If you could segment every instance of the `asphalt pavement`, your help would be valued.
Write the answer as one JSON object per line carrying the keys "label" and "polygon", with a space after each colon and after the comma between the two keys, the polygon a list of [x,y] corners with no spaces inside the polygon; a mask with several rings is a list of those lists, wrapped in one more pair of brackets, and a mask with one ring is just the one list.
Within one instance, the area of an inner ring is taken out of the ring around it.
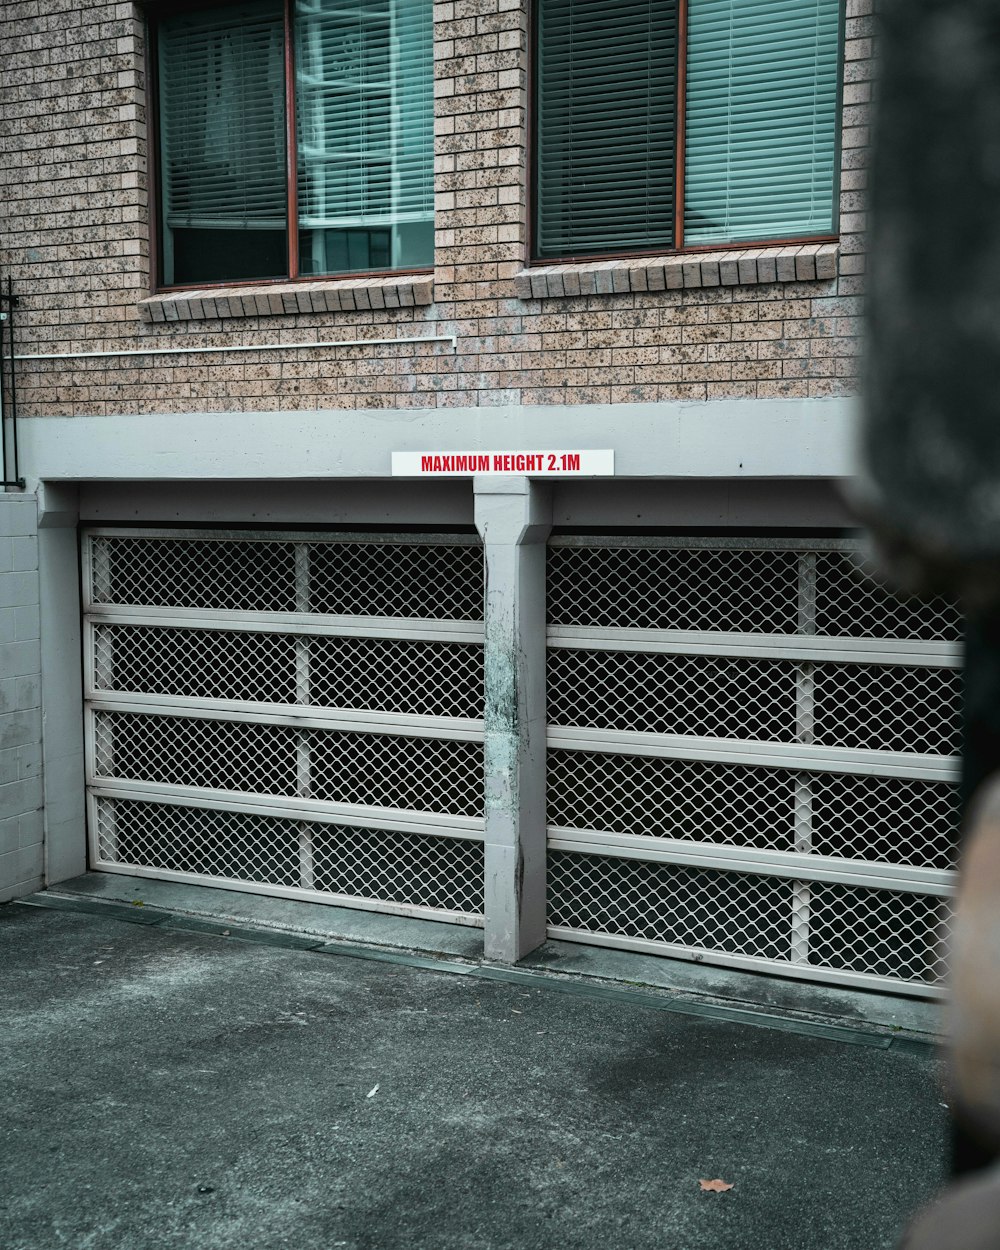
{"label": "asphalt pavement", "polygon": [[[89,903],[57,910],[15,903],[0,908],[0,1077],[4,1093],[0,1137],[0,1245],[6,1250],[333,1250],[710,1250],[877,1250],[894,1246],[907,1217],[943,1183],[947,1123],[938,1061],[931,1046],[882,1031],[721,1009],[573,977],[487,968],[467,961],[405,956]],[[705,1180],[722,1180],[733,1188],[705,1193]]]}

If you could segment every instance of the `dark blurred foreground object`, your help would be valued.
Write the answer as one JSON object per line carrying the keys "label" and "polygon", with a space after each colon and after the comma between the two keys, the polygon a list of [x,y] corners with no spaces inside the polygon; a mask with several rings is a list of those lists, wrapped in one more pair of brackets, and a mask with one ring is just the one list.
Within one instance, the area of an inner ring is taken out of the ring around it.
{"label": "dark blurred foreground object", "polygon": [[[950,1029],[951,1075],[955,1093],[965,1107],[970,1127],[983,1143],[1000,1143],[1000,905],[1000,776],[983,788],[971,810],[963,859],[951,954],[952,1000]],[[995,1250],[1000,1244],[1000,1168],[994,1167],[956,1184],[911,1224],[899,1250]]]}
{"label": "dark blurred foreground object", "polygon": [[994,0],[885,0],[880,6],[879,72],[872,177],[871,270],[862,465],[855,499],[871,525],[893,578],[905,590],[956,592],[972,612],[1000,613],[1000,5]]}
{"label": "dark blurred foreground object", "polygon": [[[962,791],[966,806],[984,779],[1000,769],[1000,3],[996,0],[884,0],[879,6],[879,71],[872,179],[871,269],[864,419],[855,504],[870,526],[883,566],[898,589],[919,593],[942,592],[959,597],[968,616]],[[996,1155],[959,1121],[955,1136],[954,1172],[988,1164]],[[1000,1223],[991,1244],[1000,1246]]]}

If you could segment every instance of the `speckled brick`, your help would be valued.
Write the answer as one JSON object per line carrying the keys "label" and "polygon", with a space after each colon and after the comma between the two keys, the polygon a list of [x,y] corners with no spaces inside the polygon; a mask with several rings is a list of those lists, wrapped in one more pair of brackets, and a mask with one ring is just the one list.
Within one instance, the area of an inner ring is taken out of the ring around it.
{"label": "speckled brick", "polygon": [[[189,345],[261,345],[259,374],[251,379],[219,357],[208,372],[198,357],[151,383],[146,361],[102,360],[98,369],[23,361],[18,404],[25,415],[307,407],[329,403],[329,376],[311,368],[308,351],[295,353],[294,392],[288,392],[290,356],[269,346],[280,340],[412,337],[456,332],[459,353],[414,357],[413,368],[387,369],[376,348],[353,351],[338,363],[337,403],[370,407],[408,405],[419,379],[421,404],[516,401],[543,395],[547,402],[608,402],[611,396],[700,397],[833,392],[852,378],[723,376],[757,360],[685,359],[689,377],[639,378],[638,370],[682,368],[681,364],[603,361],[601,354],[681,345],[681,334],[699,326],[731,329],[731,341],[743,350],[780,341],[817,343],[817,359],[854,361],[827,349],[852,337],[827,324],[824,302],[858,298],[863,284],[868,109],[871,101],[871,0],[847,0],[847,60],[844,67],[840,243],[787,247],[723,247],[698,254],[532,266],[528,252],[528,17],[526,0],[435,2],[436,257],[433,274],[263,284],[150,296],[147,132],[144,120],[145,32],[132,6],[75,0],[73,41],[65,39],[66,17],[56,0],[10,0],[0,7],[0,55],[9,47],[21,12],[40,18],[0,84],[0,108],[6,121],[0,182],[5,208],[4,265],[22,296],[18,325],[24,350],[77,351]],[[794,291],[795,317],[775,314],[784,286]],[[586,336],[575,347],[560,340],[562,333]],[[608,323],[566,324],[595,315]],[[780,338],[793,323],[797,338]]]}

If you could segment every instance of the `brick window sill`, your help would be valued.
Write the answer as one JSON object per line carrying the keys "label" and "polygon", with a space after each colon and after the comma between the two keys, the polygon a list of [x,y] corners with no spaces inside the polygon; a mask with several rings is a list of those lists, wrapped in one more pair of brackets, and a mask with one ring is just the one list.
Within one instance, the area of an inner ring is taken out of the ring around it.
{"label": "brick window sill", "polygon": [[533,267],[515,275],[516,294],[522,299],[672,290],[725,286],[738,286],[831,279],[837,277],[839,248],[837,243],[777,246],[688,254],[665,258],[639,258]]}
{"label": "brick window sill", "polygon": [[264,317],[289,314],[339,312],[427,305],[433,302],[433,283],[431,275],[412,275],[407,275],[260,286],[247,286],[164,293],[139,301],[138,312],[147,324],[225,318]]}

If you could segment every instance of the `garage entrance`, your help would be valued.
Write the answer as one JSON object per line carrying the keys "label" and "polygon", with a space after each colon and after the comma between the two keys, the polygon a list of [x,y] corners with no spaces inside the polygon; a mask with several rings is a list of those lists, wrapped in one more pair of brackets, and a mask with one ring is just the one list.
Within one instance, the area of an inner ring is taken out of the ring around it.
{"label": "garage entrance", "polygon": [[85,707],[90,863],[99,869],[480,925],[483,921],[483,563],[481,543],[474,536],[165,531],[94,528],[83,533]]}
{"label": "garage entrance", "polygon": [[[855,543],[838,539],[644,537],[556,537],[548,550],[548,935],[838,984],[935,995],[942,977],[936,935],[954,883],[960,619],[948,603],[899,603],[862,575]],[[479,925],[484,923],[483,548],[474,535],[94,529],[83,535],[87,770],[91,863],[94,868]]]}
{"label": "garage entrance", "polygon": [[855,543],[831,539],[567,537],[550,542],[548,575],[548,935],[850,985],[932,994],[942,975],[936,940],[942,903],[951,894],[957,823],[954,780],[957,772],[960,619],[946,603],[899,603],[862,575]]}

